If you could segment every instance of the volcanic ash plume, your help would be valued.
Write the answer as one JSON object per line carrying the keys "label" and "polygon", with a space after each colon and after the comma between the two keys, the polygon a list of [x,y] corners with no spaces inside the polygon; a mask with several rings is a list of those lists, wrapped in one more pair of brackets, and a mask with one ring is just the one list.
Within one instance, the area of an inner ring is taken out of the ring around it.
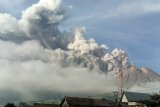
{"label": "volcanic ash plume", "polygon": [[97,72],[103,72],[107,73],[107,69],[108,65],[102,58],[108,51],[107,46],[103,45],[98,45],[94,39],[85,39],[85,28],[74,28],[74,30],[62,32],[59,30],[59,26],[69,15],[70,7],[64,6],[60,0],[40,0],[37,4],[33,4],[33,5],[22,12],[22,16],[19,20],[15,17],[9,14],[0,14],[0,25],[2,26],[0,30],[0,69],[0,93],[1,104],[8,101],[25,100],[34,100],[57,97],[57,96],[61,97],[64,95],[74,95],[78,93],[81,95],[104,93],[117,88],[113,84],[110,88],[106,87],[111,83],[115,84],[112,78],[108,77],[102,73]]}
{"label": "volcanic ash plume", "polygon": [[[17,47],[20,45],[29,43],[30,47],[27,49],[35,47],[32,45],[38,45],[46,51],[52,51],[54,52],[49,52],[51,56],[50,56],[49,60],[42,58],[47,62],[51,60],[52,59],[57,61],[61,66],[65,66],[72,65],[77,66],[86,67],[92,70],[102,71],[107,72],[108,67],[107,63],[103,57],[107,54],[109,54],[108,51],[108,47],[105,45],[98,45],[95,41],[94,39],[85,40],[85,29],[83,28],[75,28],[74,31],[62,32],[58,28],[61,23],[68,17],[69,12],[69,7],[63,5],[60,0],[40,0],[37,4],[33,4],[33,5],[22,12],[22,16],[20,20],[18,20],[14,17],[8,14],[1,14],[1,21],[2,25],[6,25],[1,30],[1,35],[0,37],[2,42],[7,43],[7,42],[11,43]],[[27,60],[27,57],[32,57],[31,59],[38,56],[33,56],[32,54],[27,56],[26,57],[23,53],[20,56]],[[42,56],[46,56],[43,53]],[[17,60],[20,60],[18,56]],[[36,58],[37,60],[40,58]],[[30,54],[30,52],[27,53]]]}

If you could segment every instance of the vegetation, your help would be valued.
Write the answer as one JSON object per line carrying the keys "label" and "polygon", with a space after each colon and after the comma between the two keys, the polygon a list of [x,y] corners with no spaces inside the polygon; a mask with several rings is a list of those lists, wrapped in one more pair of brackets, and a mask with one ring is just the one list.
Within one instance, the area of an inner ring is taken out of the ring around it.
{"label": "vegetation", "polygon": [[17,107],[13,104],[15,103],[8,103],[3,107]]}
{"label": "vegetation", "polygon": [[160,100],[160,92],[158,93],[154,93],[151,97],[152,101],[156,103],[158,103]]}
{"label": "vegetation", "polygon": [[151,96],[151,101],[152,107],[158,105],[160,105],[160,91],[159,93],[155,93],[152,95]]}
{"label": "vegetation", "polygon": [[159,93],[155,93],[151,95],[151,97],[150,101],[144,101],[142,102],[148,106],[146,107],[159,107],[160,105],[160,91]]}

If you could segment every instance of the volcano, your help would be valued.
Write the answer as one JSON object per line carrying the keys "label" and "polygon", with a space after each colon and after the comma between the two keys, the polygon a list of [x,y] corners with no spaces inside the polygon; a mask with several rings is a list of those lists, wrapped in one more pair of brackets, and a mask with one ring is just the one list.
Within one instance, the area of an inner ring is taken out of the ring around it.
{"label": "volcano", "polygon": [[[153,82],[160,81],[160,75],[149,68],[148,67],[144,67],[138,68],[134,65],[131,65],[131,66],[124,70],[123,73],[122,79],[123,83],[123,86],[126,88],[130,88],[135,85],[138,85],[139,86],[148,82]],[[117,80],[120,80],[120,73],[118,73],[114,75]]]}

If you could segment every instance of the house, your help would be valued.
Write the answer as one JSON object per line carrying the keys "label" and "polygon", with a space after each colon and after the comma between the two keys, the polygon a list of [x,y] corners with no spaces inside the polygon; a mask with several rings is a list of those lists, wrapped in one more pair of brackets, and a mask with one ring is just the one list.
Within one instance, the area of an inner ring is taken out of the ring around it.
{"label": "house", "polygon": [[47,103],[49,104],[45,103],[34,103],[33,107],[61,107],[59,105],[55,104]]}
{"label": "house", "polygon": [[122,96],[120,101],[122,104],[127,103],[127,106],[130,107],[146,107],[146,106],[145,102],[150,100],[150,94],[144,93],[130,92],[123,92]]}
{"label": "house", "polygon": [[73,97],[65,97],[62,101],[60,105],[62,107],[114,107],[115,103],[112,101],[111,101],[104,99],[97,99],[87,98]]}
{"label": "house", "polygon": [[33,106],[24,102],[20,102],[19,105],[19,107],[31,107]]}

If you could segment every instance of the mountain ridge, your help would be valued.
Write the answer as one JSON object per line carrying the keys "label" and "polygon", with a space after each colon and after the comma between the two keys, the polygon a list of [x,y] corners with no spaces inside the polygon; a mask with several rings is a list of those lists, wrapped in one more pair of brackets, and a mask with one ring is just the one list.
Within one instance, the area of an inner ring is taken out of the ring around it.
{"label": "mountain ridge", "polygon": [[[138,85],[139,86],[145,83],[152,82],[160,81],[160,75],[149,68],[148,67],[144,67],[138,68],[134,65],[131,65],[131,66],[124,70],[123,69],[122,83],[125,88],[130,88],[135,85]],[[119,75],[120,73],[116,73],[118,74],[115,74],[115,78],[117,81],[118,83],[120,79],[120,75]]]}

